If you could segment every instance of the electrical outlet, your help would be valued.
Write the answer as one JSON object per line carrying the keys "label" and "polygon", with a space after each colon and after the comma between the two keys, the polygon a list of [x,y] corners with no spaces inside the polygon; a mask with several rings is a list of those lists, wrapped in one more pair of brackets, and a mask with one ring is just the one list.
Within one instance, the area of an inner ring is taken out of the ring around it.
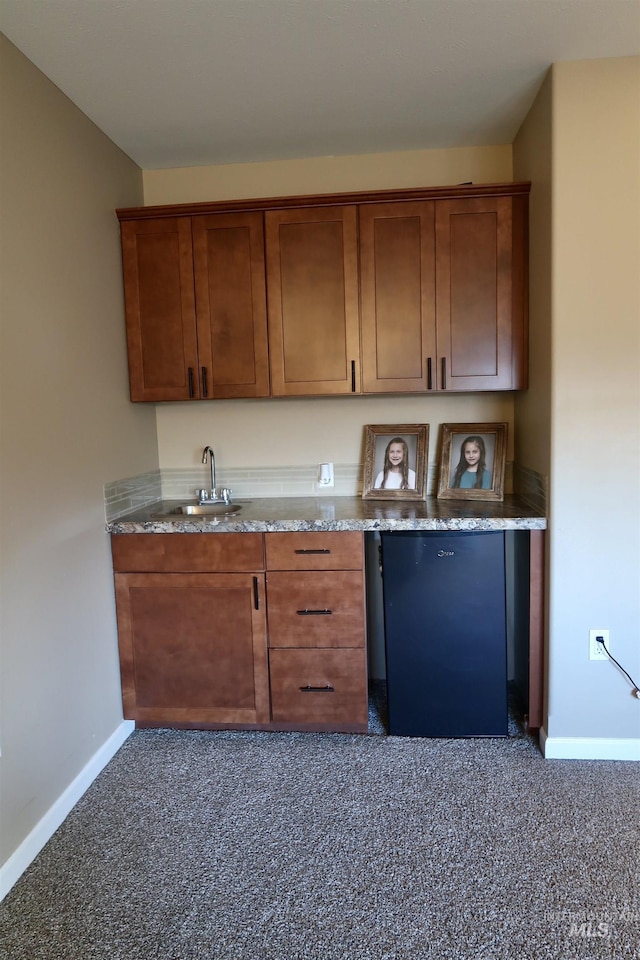
{"label": "electrical outlet", "polygon": [[601,629],[591,629],[589,633],[589,658],[592,660],[608,660],[609,658],[601,643],[597,642],[597,637],[601,637],[610,651],[609,630]]}
{"label": "electrical outlet", "polygon": [[320,463],[318,467],[318,475],[317,482],[320,487],[334,487],[334,466],[332,462],[327,463]]}

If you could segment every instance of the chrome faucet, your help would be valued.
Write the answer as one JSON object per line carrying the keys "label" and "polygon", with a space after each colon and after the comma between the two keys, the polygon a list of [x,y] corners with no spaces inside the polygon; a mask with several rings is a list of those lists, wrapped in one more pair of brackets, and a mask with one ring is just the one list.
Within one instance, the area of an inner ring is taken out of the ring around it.
{"label": "chrome faucet", "polygon": [[198,491],[198,499],[201,504],[208,502],[223,502],[227,504],[231,502],[231,490],[227,488],[223,488],[219,497],[216,486],[215,469],[215,457],[214,452],[210,445],[206,445],[203,451],[202,458],[202,463],[206,465],[209,456],[210,470],[210,490],[203,489]]}
{"label": "chrome faucet", "polygon": [[[210,469],[210,490],[207,498],[214,501],[218,499],[217,495],[215,475],[215,457],[213,449],[209,446],[205,446],[202,456],[202,463],[207,464],[207,458],[209,455]],[[205,499],[203,495],[202,499]]]}

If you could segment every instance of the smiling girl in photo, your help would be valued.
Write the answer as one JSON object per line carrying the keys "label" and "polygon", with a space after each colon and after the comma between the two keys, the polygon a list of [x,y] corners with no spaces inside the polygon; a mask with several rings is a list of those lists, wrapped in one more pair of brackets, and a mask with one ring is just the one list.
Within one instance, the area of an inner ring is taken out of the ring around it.
{"label": "smiling girl in photo", "polygon": [[471,489],[482,489],[487,490],[491,489],[491,473],[486,467],[486,450],[483,438],[477,434],[466,438],[461,445],[460,454],[460,459],[456,467],[451,485],[452,488]]}
{"label": "smiling girl in photo", "polygon": [[401,437],[394,437],[388,443],[385,452],[383,470],[378,473],[374,486],[375,488],[407,490],[416,488],[416,476],[415,471],[409,468],[409,449],[405,440]]}

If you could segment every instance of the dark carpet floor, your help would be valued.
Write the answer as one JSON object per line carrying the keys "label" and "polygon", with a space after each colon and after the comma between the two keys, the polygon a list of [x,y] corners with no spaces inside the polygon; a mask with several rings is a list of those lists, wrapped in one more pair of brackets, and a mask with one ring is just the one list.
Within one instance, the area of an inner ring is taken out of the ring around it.
{"label": "dark carpet floor", "polygon": [[444,740],[358,735],[148,730],[134,732],[0,906],[1,960],[445,960],[625,960],[640,957],[640,778],[636,763],[591,761],[545,761],[531,738],[516,729],[505,739]]}

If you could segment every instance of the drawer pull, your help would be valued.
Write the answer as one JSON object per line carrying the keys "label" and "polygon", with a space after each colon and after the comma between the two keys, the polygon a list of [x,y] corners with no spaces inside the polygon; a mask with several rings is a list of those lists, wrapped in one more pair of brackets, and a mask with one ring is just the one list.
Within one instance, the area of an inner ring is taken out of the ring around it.
{"label": "drawer pull", "polygon": [[330,554],[331,550],[326,548],[314,549],[306,549],[296,549],[294,554],[301,554],[305,555],[312,554]]}
{"label": "drawer pull", "polygon": [[307,693],[328,693],[335,692],[334,687],[329,684],[322,686],[317,686],[307,685],[299,688],[300,692]]}
{"label": "drawer pull", "polygon": [[303,609],[296,611],[297,615],[302,616],[327,615],[332,615],[332,609]]}

